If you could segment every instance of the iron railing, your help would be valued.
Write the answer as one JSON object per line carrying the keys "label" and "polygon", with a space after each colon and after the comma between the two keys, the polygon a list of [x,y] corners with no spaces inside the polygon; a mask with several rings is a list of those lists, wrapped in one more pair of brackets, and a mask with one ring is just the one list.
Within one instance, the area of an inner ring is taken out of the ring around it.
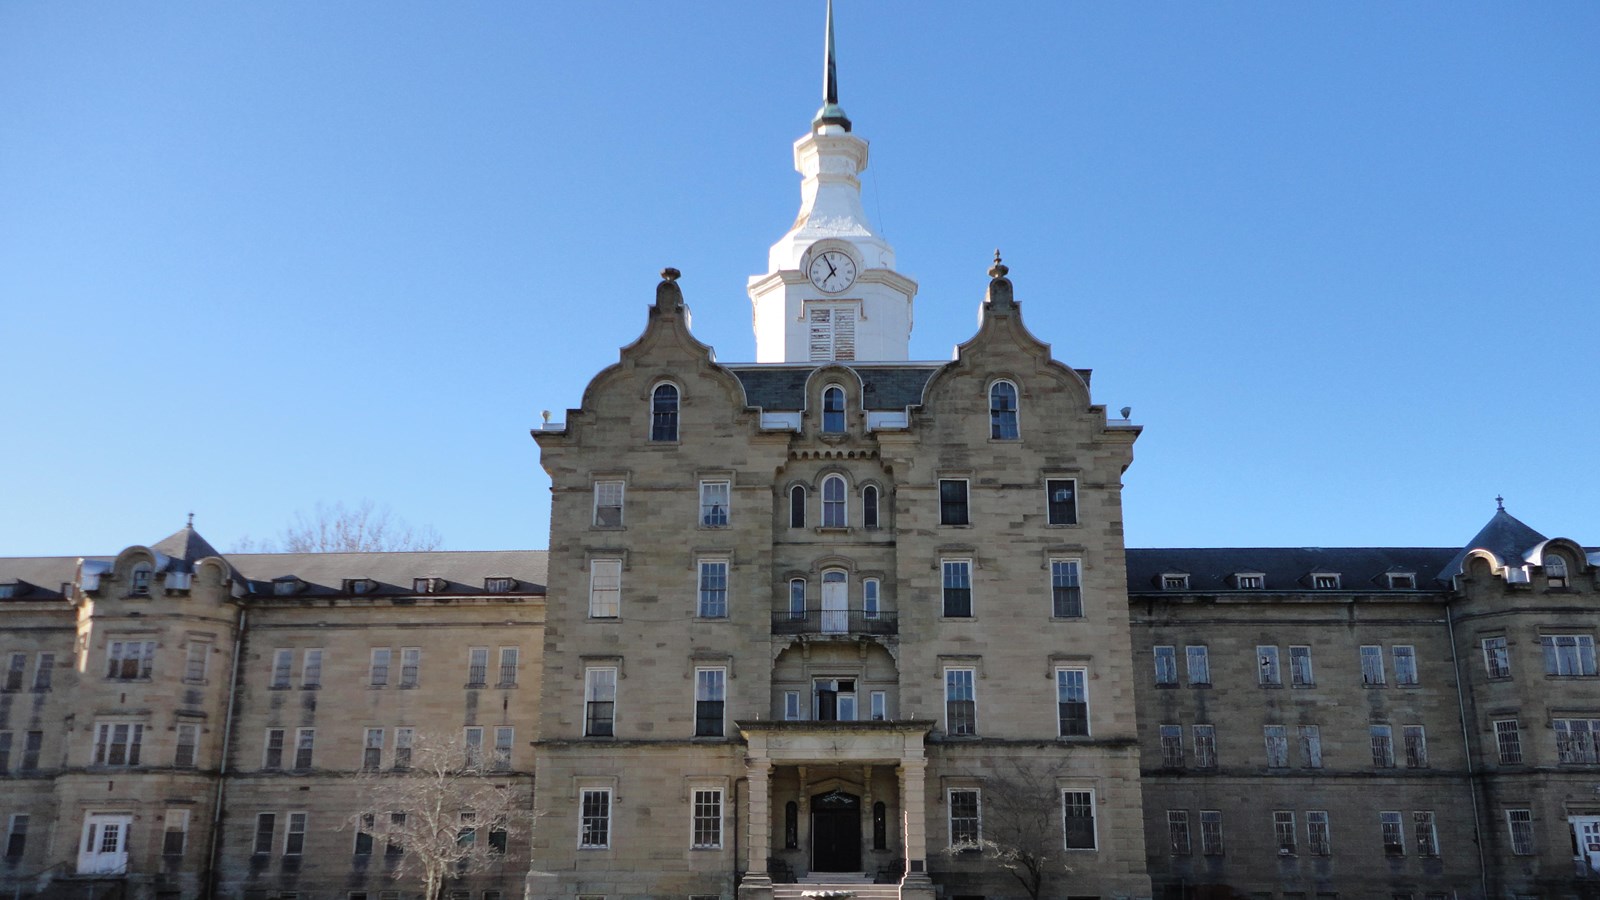
{"label": "iron railing", "polygon": [[890,636],[898,633],[897,619],[895,613],[880,611],[867,612],[860,609],[825,610],[817,608],[807,608],[803,610],[798,609],[772,614],[772,633],[782,635],[798,635],[821,634]]}

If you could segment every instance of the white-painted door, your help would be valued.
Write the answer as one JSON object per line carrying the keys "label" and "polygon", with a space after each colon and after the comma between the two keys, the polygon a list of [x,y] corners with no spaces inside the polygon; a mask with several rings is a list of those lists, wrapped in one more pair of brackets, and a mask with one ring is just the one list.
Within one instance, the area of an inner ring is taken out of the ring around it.
{"label": "white-painted door", "polygon": [[1591,870],[1600,872],[1600,817],[1592,816],[1577,816],[1569,819],[1577,844],[1576,850],[1578,858],[1586,863]]}
{"label": "white-painted door", "polygon": [[843,634],[848,632],[849,621],[848,604],[848,578],[843,572],[826,572],[823,577],[821,601],[821,632],[832,634]]}
{"label": "white-painted door", "polygon": [[101,874],[126,872],[128,859],[128,835],[132,821],[132,815],[117,813],[88,813],[85,818],[79,850],[77,870],[79,874]]}

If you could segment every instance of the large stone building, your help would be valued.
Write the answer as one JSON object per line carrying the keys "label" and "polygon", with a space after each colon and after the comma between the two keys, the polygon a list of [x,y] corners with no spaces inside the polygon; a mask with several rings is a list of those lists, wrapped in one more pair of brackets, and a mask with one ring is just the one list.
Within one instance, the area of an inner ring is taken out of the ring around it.
{"label": "large stone building", "polygon": [[0,560],[0,829],[0,888],[18,896],[382,900],[418,897],[382,836],[398,810],[372,807],[371,772],[404,778],[412,748],[428,734],[456,737],[533,825],[498,844],[494,865],[446,885],[453,900],[786,896],[796,879],[909,898],[1025,896],[1007,862],[1041,860],[1049,897],[1574,897],[1600,894],[1600,685],[1594,651],[1597,553],[1567,539],[1547,539],[1500,509],[1472,540],[1444,548],[1124,549],[1121,489],[1140,428],[1092,402],[1089,370],[1068,366],[1027,330],[1005,266],[995,259],[977,329],[947,362],[908,359],[916,287],[862,213],[859,180],[869,149],[838,104],[830,51],[824,105],[793,151],[803,184],[800,216],[750,283],[758,363],[722,364],[693,335],[675,271],[664,272],[640,336],[590,382],[579,407],[534,434],[553,488],[549,553],[218,554],[190,527],[111,557]]}

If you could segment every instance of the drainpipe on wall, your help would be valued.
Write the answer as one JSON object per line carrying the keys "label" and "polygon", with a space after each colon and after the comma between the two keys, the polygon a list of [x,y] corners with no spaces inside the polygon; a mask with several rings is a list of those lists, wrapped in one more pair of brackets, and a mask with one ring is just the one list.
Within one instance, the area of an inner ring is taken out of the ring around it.
{"label": "drainpipe on wall", "polygon": [[1469,795],[1472,807],[1476,847],[1480,871],[1480,884],[1483,897],[1489,898],[1487,867],[1484,844],[1485,836],[1482,831],[1469,725],[1462,682],[1464,677],[1461,670],[1456,647],[1451,606],[1447,602],[1445,610],[1452,660],[1457,682],[1458,707],[1468,779]]}
{"label": "drainpipe on wall", "polygon": [[236,699],[236,689],[241,663],[242,640],[245,632],[247,611],[241,607],[233,649],[233,663],[229,681],[228,700],[224,722],[224,731],[214,803],[213,818],[208,844],[207,859],[206,897],[215,897],[218,877],[217,856],[225,795],[225,780],[228,770],[228,764]]}

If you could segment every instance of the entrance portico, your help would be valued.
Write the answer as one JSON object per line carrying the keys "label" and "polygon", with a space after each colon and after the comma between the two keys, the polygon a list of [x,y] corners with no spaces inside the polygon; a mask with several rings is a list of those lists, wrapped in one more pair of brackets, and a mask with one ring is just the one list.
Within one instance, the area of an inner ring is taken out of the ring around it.
{"label": "entrance portico", "polygon": [[[933,886],[927,875],[925,821],[926,805],[924,738],[935,723],[915,719],[910,721],[822,722],[817,721],[743,722],[736,724],[747,743],[749,797],[747,873],[739,889],[740,900],[762,900],[772,896],[769,857],[792,860],[811,873],[863,871],[863,861],[888,856],[906,862],[900,893],[905,898],[933,898]],[[865,849],[881,847],[879,841],[887,844],[875,857]],[[868,874],[876,873],[877,865],[867,865]]]}

